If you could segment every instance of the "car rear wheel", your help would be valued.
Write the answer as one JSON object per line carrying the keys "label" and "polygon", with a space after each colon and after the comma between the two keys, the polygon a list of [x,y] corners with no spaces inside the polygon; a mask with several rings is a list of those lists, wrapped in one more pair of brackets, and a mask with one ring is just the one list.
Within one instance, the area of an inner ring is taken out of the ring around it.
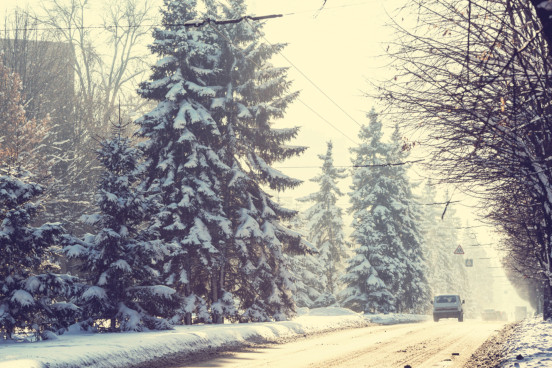
{"label": "car rear wheel", "polygon": [[434,315],[433,318],[436,323],[437,321],[438,323],[439,319],[438,317]]}
{"label": "car rear wheel", "polygon": [[458,322],[463,322],[463,314],[460,314],[458,318]]}

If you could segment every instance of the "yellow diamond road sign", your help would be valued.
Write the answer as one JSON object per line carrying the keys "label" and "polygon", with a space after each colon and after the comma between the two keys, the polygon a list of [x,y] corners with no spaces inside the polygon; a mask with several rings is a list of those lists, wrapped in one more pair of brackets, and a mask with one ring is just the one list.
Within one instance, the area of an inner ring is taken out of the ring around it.
{"label": "yellow diamond road sign", "polygon": [[461,246],[462,245],[458,245],[458,246],[454,252],[454,254],[464,254],[464,252]]}

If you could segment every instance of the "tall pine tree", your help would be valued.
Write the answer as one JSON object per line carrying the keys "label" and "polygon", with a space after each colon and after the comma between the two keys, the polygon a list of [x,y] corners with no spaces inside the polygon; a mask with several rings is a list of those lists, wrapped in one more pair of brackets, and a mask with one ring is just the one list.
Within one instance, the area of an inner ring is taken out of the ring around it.
{"label": "tall pine tree", "polygon": [[[198,17],[196,0],[164,0],[162,26],[154,31],[154,42],[150,49],[161,58],[153,68],[151,80],[142,84],[139,92],[141,97],[158,102],[156,107],[137,121],[140,126],[138,135],[146,139],[141,147],[146,159],[146,178],[144,182],[145,190],[156,200],[149,232],[163,246],[166,257],[160,270],[163,274],[164,282],[177,290],[182,299],[180,307],[175,314],[172,322],[191,324],[194,311],[200,320],[220,319],[222,314],[229,315],[236,313],[231,296],[225,294],[223,289],[215,290],[222,254],[219,249],[232,240],[231,224],[223,210],[223,198],[219,195],[225,188],[223,181],[232,176],[231,168],[220,159],[219,152],[222,142],[222,135],[209,110],[219,87],[208,85],[221,73],[219,64],[221,51],[218,46],[216,36],[210,28],[185,27],[184,23]],[[209,297],[212,303],[219,302],[219,307],[211,317],[208,310]]]}
{"label": "tall pine tree", "polygon": [[[262,321],[287,318],[292,314],[294,305],[290,290],[293,286],[283,251],[285,247],[296,252],[304,252],[299,234],[291,231],[283,226],[281,221],[291,218],[296,212],[284,208],[271,198],[264,188],[280,191],[298,186],[301,182],[273,169],[271,165],[303,152],[305,147],[287,146],[286,142],[297,136],[298,128],[278,129],[273,127],[276,120],[282,118],[287,107],[297,96],[298,92],[289,92],[290,83],[287,79],[287,69],[272,66],[269,61],[284,45],[269,45],[262,43],[262,24],[245,20],[237,23],[211,26],[217,33],[221,52],[219,67],[221,71],[217,76],[217,96],[212,101],[211,112],[221,132],[222,144],[219,154],[226,165],[231,168],[230,175],[225,178],[225,184],[221,195],[224,205],[224,210],[232,224],[232,239],[220,250],[226,256],[220,281],[225,290],[234,290],[233,294],[240,300],[240,307],[244,312],[240,318],[249,321]],[[244,0],[230,0],[227,4],[207,2],[218,19],[239,19],[247,14]]]}
{"label": "tall pine tree", "polygon": [[455,249],[451,250],[446,241],[447,237],[447,230],[443,225],[441,217],[444,208],[433,204],[438,203],[436,191],[434,184],[429,180],[424,186],[421,197],[422,207],[422,215],[421,229],[424,240],[424,252],[428,267],[427,279],[435,295],[449,293],[455,290],[452,289],[454,275],[450,271],[452,268],[452,254]]}
{"label": "tall pine tree", "polygon": [[368,115],[370,121],[368,126],[363,126],[359,135],[362,144],[351,150],[354,156],[352,161],[355,168],[351,196],[351,211],[353,215],[353,238],[356,244],[355,255],[350,259],[346,274],[343,279],[348,286],[343,293],[344,305],[354,309],[369,312],[421,312],[429,299],[429,291],[425,277],[425,266],[421,250],[421,242],[419,238],[412,194],[404,168],[397,169],[402,165],[388,165],[401,163],[405,156],[400,149],[398,133],[394,134],[390,143],[383,143],[382,125],[373,109]]}
{"label": "tall pine tree", "polygon": [[409,156],[409,152],[405,147],[397,125],[391,137],[388,161],[397,165],[391,166],[393,185],[395,189],[394,203],[392,203],[392,213],[395,220],[397,235],[400,240],[405,251],[404,258],[406,269],[404,276],[404,294],[400,301],[400,310],[416,313],[425,313],[430,306],[431,290],[428,280],[428,268],[424,252],[423,237],[421,231],[421,213],[415,197],[412,191],[412,187],[407,170],[409,166],[406,162]]}
{"label": "tall pine tree", "polygon": [[2,166],[0,174],[0,257],[2,261],[0,267],[0,334],[7,339],[12,339],[15,332],[25,333],[32,330],[37,339],[48,338],[48,334],[61,332],[76,320],[78,313],[77,307],[72,302],[78,291],[75,277],[54,273],[47,260],[53,257],[53,246],[62,241],[63,229],[59,223],[47,223],[41,226],[33,226],[32,222],[40,207],[39,198],[44,191],[42,187],[31,180],[31,175],[21,169],[6,170]]}
{"label": "tall pine tree", "polygon": [[392,243],[394,237],[387,234],[387,225],[390,219],[386,205],[389,169],[385,164],[387,160],[388,146],[382,142],[382,125],[373,109],[368,115],[369,124],[362,126],[359,135],[361,142],[360,146],[350,149],[353,155],[352,162],[355,167],[350,196],[351,205],[350,210],[353,216],[352,233],[355,249],[355,254],[349,261],[343,280],[347,287],[342,293],[343,305],[357,311],[372,312],[392,312],[396,311],[398,292],[403,292],[400,288],[401,275],[404,271],[404,265],[396,256],[396,251]]}
{"label": "tall pine tree", "polygon": [[0,261],[0,338],[11,339],[15,332],[27,333],[32,330],[37,339],[48,338],[49,334],[60,332],[76,320],[78,313],[77,307],[72,303],[72,299],[77,293],[76,278],[68,275],[54,274],[59,268],[53,261],[57,255],[57,247],[64,239],[64,230],[60,223],[46,223],[40,226],[35,226],[36,218],[42,206],[44,188],[33,181],[33,175],[24,168],[28,165],[39,170],[41,165],[35,165],[39,160],[35,155],[34,148],[44,135],[35,121],[26,119],[20,93],[21,89],[20,79],[16,74],[11,72],[0,63]]}
{"label": "tall pine tree", "polygon": [[66,253],[69,257],[79,259],[79,266],[91,284],[82,295],[80,305],[83,312],[83,323],[100,329],[104,320],[110,320],[110,331],[141,331],[145,329],[166,329],[170,326],[162,317],[167,315],[175,301],[174,289],[159,284],[159,274],[155,269],[155,263],[161,259],[163,255],[151,245],[141,228],[145,220],[150,207],[144,195],[137,187],[142,168],[139,163],[140,153],[123,134],[124,126],[120,122],[114,126],[114,137],[101,142],[101,147],[98,151],[98,159],[105,169],[100,178],[96,198],[99,213],[85,217],[88,224],[98,229],[97,234],[86,234],[82,243],[66,247]]}
{"label": "tall pine tree", "polygon": [[[450,269],[447,271],[452,274],[452,278],[451,283],[448,287],[448,292],[458,294],[466,298],[470,292],[468,273],[465,266],[464,255],[462,254],[454,254],[455,250],[461,245],[459,235],[461,226],[461,221],[456,214],[456,210],[453,205],[449,204],[442,218],[441,225],[443,228],[444,234],[443,245],[445,254],[450,258]],[[451,199],[447,191],[445,194],[445,201]]]}
{"label": "tall pine tree", "polygon": [[[271,164],[302,152],[304,147],[287,147],[284,143],[297,135],[297,129],[272,129],[273,120],[283,117],[285,108],[297,96],[286,92],[289,87],[285,69],[272,67],[267,61],[281,46],[270,47],[259,42],[258,26],[242,22],[223,26],[185,27],[184,22],[198,18],[196,0],[166,0],[163,15],[163,28],[154,32],[155,41],[151,48],[161,59],[153,68],[152,80],[141,85],[140,95],[158,102],[157,107],[136,122],[140,125],[139,135],[147,139],[142,146],[146,161],[146,191],[157,198],[157,205],[149,231],[166,247],[167,257],[162,268],[166,283],[176,288],[183,297],[183,302],[173,322],[191,323],[192,311],[201,319],[220,323],[226,317],[257,321],[287,318],[293,311],[288,267],[283,252],[284,246],[302,252],[300,236],[281,225],[280,220],[292,217],[296,212],[281,207],[263,190],[264,186],[279,190],[299,185],[300,181],[292,179],[272,168]],[[245,7],[242,1],[230,1],[228,7],[207,0],[203,4],[210,18],[237,18],[245,15]]]}
{"label": "tall pine tree", "polygon": [[[288,254],[291,271],[295,287],[293,294],[297,307],[305,307],[309,308],[316,307],[323,304],[325,299],[324,294],[327,289],[327,281],[324,272],[324,266],[318,256],[318,252],[313,252],[313,254],[302,254],[298,255]],[[290,227],[301,234],[306,239],[308,234],[305,228],[306,222],[301,213],[290,220]],[[314,251],[316,246],[312,245]]]}
{"label": "tall pine tree", "polygon": [[342,210],[337,205],[338,199],[343,195],[338,186],[338,180],[346,177],[345,169],[334,167],[332,151],[334,145],[328,141],[326,154],[318,157],[323,161],[321,174],[311,179],[311,181],[319,184],[319,191],[299,200],[304,201],[315,202],[312,206],[306,210],[305,215],[309,232],[309,239],[317,248],[319,253],[317,254],[322,266],[322,273],[327,281],[326,290],[320,291],[327,294],[326,304],[335,304],[340,287],[340,277],[343,270],[343,263],[347,254],[345,236],[343,230]]}

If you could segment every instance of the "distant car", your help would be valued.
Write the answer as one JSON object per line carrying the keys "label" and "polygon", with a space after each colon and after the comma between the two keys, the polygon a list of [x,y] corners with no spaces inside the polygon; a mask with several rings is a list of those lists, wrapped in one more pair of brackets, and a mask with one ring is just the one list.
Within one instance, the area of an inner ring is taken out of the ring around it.
{"label": "distant car", "polygon": [[459,322],[463,322],[464,311],[463,310],[463,305],[465,301],[461,299],[459,295],[437,295],[432,302],[433,306],[433,318],[436,323],[443,318],[457,318]]}
{"label": "distant car", "polygon": [[482,319],[486,321],[495,321],[500,319],[500,312],[497,311],[493,309],[485,309],[482,314]]}

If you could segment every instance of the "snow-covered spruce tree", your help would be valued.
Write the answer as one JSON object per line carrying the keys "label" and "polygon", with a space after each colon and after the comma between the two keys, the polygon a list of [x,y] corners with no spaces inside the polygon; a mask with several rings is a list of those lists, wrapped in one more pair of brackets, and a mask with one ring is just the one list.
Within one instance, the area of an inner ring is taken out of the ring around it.
{"label": "snow-covered spruce tree", "polygon": [[321,272],[327,281],[326,290],[319,290],[323,295],[319,302],[315,302],[316,306],[329,306],[325,303],[335,304],[340,286],[340,277],[343,271],[343,262],[347,254],[345,236],[343,230],[342,210],[337,205],[338,199],[343,195],[338,186],[338,180],[346,177],[345,169],[334,167],[332,152],[333,144],[328,141],[326,155],[318,155],[322,162],[322,173],[311,179],[311,181],[319,184],[319,191],[298,200],[308,202],[315,202],[312,206],[306,210],[304,215],[308,223],[309,239],[316,247],[319,253],[317,255],[322,265]]}
{"label": "snow-covered spruce tree", "polygon": [[441,217],[444,206],[438,206],[432,204],[437,203],[435,187],[430,180],[424,186],[420,200],[422,204],[422,216],[421,229],[424,242],[424,248],[425,257],[428,267],[428,271],[427,275],[428,281],[435,295],[440,294],[449,293],[453,291],[451,288],[454,276],[452,272],[451,257],[454,250],[450,250],[450,246],[446,243],[447,235],[447,230],[443,225]]}
{"label": "snow-covered spruce tree", "polygon": [[[157,108],[137,121],[140,126],[139,135],[147,139],[142,147],[147,161],[147,177],[145,184],[150,194],[157,194],[158,204],[150,229],[167,248],[168,256],[163,268],[167,283],[174,286],[185,298],[177,317],[190,324],[193,310],[199,318],[222,322],[223,318],[235,315],[234,299],[239,301],[243,320],[264,320],[288,316],[293,306],[288,289],[290,282],[282,251],[284,245],[300,249],[300,237],[279,224],[278,219],[291,217],[295,212],[280,208],[260,186],[265,184],[278,191],[301,183],[270,168],[269,164],[302,152],[304,147],[287,147],[282,144],[296,135],[297,129],[274,130],[270,127],[272,120],[283,116],[283,111],[297,94],[285,94],[289,84],[285,79],[285,69],[272,68],[266,61],[275,51],[269,46],[258,45],[256,33],[244,22],[215,30],[213,26],[199,28],[185,27],[183,23],[197,17],[195,1],[166,1],[162,28],[155,31],[155,41],[151,49],[162,58],[153,69],[152,81],[142,84],[140,92],[143,97],[158,101]],[[218,16],[214,3],[206,2],[210,16],[233,18],[245,12],[243,5],[232,3]],[[248,47],[245,52],[237,48],[244,45]],[[205,313],[210,306],[212,315]]]}
{"label": "snow-covered spruce tree", "polygon": [[368,115],[370,122],[368,126],[363,126],[359,135],[362,144],[351,150],[354,156],[352,162],[355,167],[352,190],[350,194],[353,232],[352,236],[356,244],[355,254],[350,260],[343,280],[348,286],[343,293],[343,305],[354,309],[369,312],[416,312],[424,308],[422,304],[429,299],[429,291],[423,270],[423,263],[412,196],[405,169],[397,169],[398,165],[387,165],[404,159],[404,154],[399,151],[396,133],[389,144],[382,142],[382,125],[373,109]]}
{"label": "snow-covered spruce tree", "polygon": [[[192,312],[199,320],[221,322],[223,317],[229,317],[236,314],[232,295],[225,291],[222,280],[226,271],[223,267],[230,267],[225,260],[224,246],[231,242],[231,225],[223,210],[223,193],[226,189],[223,183],[233,177],[229,167],[219,158],[221,143],[221,134],[209,111],[212,101],[220,87],[208,85],[219,75],[220,51],[216,42],[216,35],[210,27],[197,28],[183,26],[185,22],[198,17],[195,0],[164,0],[162,27],[154,30],[154,42],[149,48],[161,58],[153,68],[150,81],[142,83],[139,93],[144,98],[158,102],[157,107],[136,121],[140,128],[137,134],[146,139],[140,146],[145,158],[145,172],[144,189],[155,199],[148,230],[153,240],[158,242],[166,256],[159,266],[165,284],[177,290],[182,302],[172,318],[173,323],[192,324]],[[213,308],[211,317],[208,309]]]}
{"label": "snow-covered spruce tree", "polygon": [[[320,303],[325,299],[321,297],[326,289],[327,281],[324,272],[324,268],[321,260],[317,257],[318,253],[312,254],[301,254],[299,255],[287,254],[295,290],[293,290],[293,296],[297,307],[305,307],[310,308],[316,306],[315,302]],[[289,227],[294,230],[300,233],[305,240],[308,236],[307,232],[305,229],[306,222],[300,212],[289,223]]]}
{"label": "snow-covered spruce tree", "polygon": [[382,140],[382,125],[373,109],[368,115],[369,125],[362,125],[359,136],[361,142],[359,146],[351,149],[353,155],[352,162],[355,167],[350,195],[353,231],[351,235],[354,242],[354,256],[348,260],[348,265],[343,280],[346,286],[342,294],[342,305],[356,311],[373,312],[394,312],[401,292],[401,275],[404,271],[405,267],[397,256],[397,250],[393,247],[396,237],[392,234],[387,233],[388,226],[392,229],[387,207],[390,167],[385,165],[389,148]]}
{"label": "snow-covered spruce tree", "polygon": [[25,168],[29,165],[43,174],[47,169],[44,164],[36,164],[41,161],[36,155],[37,149],[45,135],[43,128],[45,123],[27,119],[21,97],[21,85],[19,77],[0,63],[0,315],[0,336],[5,339],[11,339],[14,333],[33,331],[37,339],[46,338],[50,332],[56,333],[76,321],[77,307],[69,301],[76,292],[75,277],[52,273],[60,269],[53,262],[64,231],[60,223],[47,223],[41,226],[34,226],[33,221],[37,221],[36,217],[42,205],[41,198],[44,191],[42,186],[33,182],[33,177]]}
{"label": "snow-covered spruce tree", "polygon": [[[82,243],[65,247],[66,254],[71,258],[76,258],[83,273],[90,280],[90,285],[79,299],[83,315],[83,325],[101,330],[106,329],[113,331],[141,331],[147,329],[166,329],[170,327],[163,317],[175,306],[175,290],[159,283],[159,272],[154,269],[154,262],[162,258],[157,249],[151,246],[141,228],[150,208],[144,195],[137,186],[142,168],[139,163],[140,153],[123,134],[124,126],[120,121],[114,128],[114,136],[100,143],[101,147],[97,152],[97,158],[104,168],[99,180],[96,198],[96,203],[100,212],[92,215],[84,216],[86,222],[97,229],[97,233],[85,235]],[[105,320],[111,321],[108,327],[103,324]]]}
{"label": "snow-covered spruce tree", "polygon": [[[443,228],[444,238],[443,247],[445,248],[444,252],[450,257],[450,268],[449,272],[452,273],[452,282],[449,286],[449,292],[459,293],[462,296],[467,297],[470,292],[469,281],[464,259],[464,255],[454,253],[460,243],[459,229],[461,228],[461,221],[456,214],[456,210],[453,204],[449,204],[442,218],[441,225]],[[445,200],[451,199],[446,191],[445,196]]]}
{"label": "snow-covered spruce tree", "polygon": [[78,308],[70,301],[77,293],[76,279],[72,276],[52,273],[48,266],[52,247],[60,241],[64,231],[59,223],[49,223],[36,227],[31,224],[40,207],[39,197],[43,192],[43,188],[32,181],[30,173],[20,169],[8,169],[4,165],[0,169],[0,260],[0,333],[0,338],[9,339],[14,338],[14,333],[33,331],[37,339],[48,338],[49,333],[58,333],[76,321]]}
{"label": "snow-covered spruce tree", "polygon": [[463,256],[453,253],[460,244],[458,236],[461,222],[455,215],[455,210],[451,204],[439,206],[431,205],[433,203],[444,203],[450,198],[446,194],[444,200],[437,200],[435,188],[429,181],[424,188],[421,199],[422,203],[429,204],[423,207],[423,220],[421,226],[424,242],[424,253],[429,268],[428,275],[429,283],[435,295],[448,293],[459,294],[465,299],[469,299],[471,290]]}
{"label": "snow-covered spruce tree", "polygon": [[[245,20],[237,23],[222,25],[212,25],[219,36],[220,56],[218,67],[216,97],[212,100],[211,111],[221,133],[222,144],[218,154],[231,170],[225,179],[221,194],[225,211],[232,224],[232,238],[219,251],[226,256],[219,273],[225,290],[232,290],[239,301],[242,321],[261,321],[285,319],[293,313],[294,305],[290,290],[293,286],[283,251],[300,253],[305,251],[299,235],[283,226],[281,222],[294,216],[296,212],[284,208],[274,201],[264,188],[280,191],[298,186],[301,182],[273,169],[271,165],[303,152],[305,147],[287,146],[286,143],[297,135],[299,128],[277,129],[272,126],[276,119],[282,118],[287,107],[298,96],[298,92],[289,92],[290,83],[287,79],[287,68],[275,68],[268,60],[285,46],[279,43],[273,46],[262,43],[262,24]],[[231,0],[226,3],[208,1],[211,11],[221,19],[239,19],[247,14],[244,0]]]}
{"label": "snow-covered spruce tree", "polygon": [[[292,287],[283,249],[299,252],[304,252],[299,235],[282,226],[281,221],[292,217],[296,212],[279,206],[263,188],[267,187],[279,191],[299,185],[300,181],[291,178],[272,168],[272,164],[303,152],[306,147],[286,146],[285,143],[297,135],[298,128],[276,129],[272,127],[275,120],[283,117],[286,108],[297,96],[296,92],[290,93],[286,68],[275,68],[269,62],[270,58],[285,46],[280,44],[270,46],[260,42],[262,25],[255,22],[244,21],[226,25],[212,25],[219,37],[218,42],[221,52],[218,66],[221,70],[215,81],[219,88],[211,106],[212,115],[221,130],[222,144],[219,154],[226,165],[231,168],[230,175],[225,178],[225,184],[221,195],[224,205],[224,211],[232,223],[232,238],[221,250],[225,260],[221,265],[221,282],[226,290],[233,290],[243,312],[239,318],[244,321],[261,321],[286,318],[293,312],[293,301],[289,291]],[[214,18],[235,19],[243,17],[247,12],[243,1],[230,1],[225,5],[219,2],[207,1]]]}
{"label": "snow-covered spruce tree", "polygon": [[389,162],[398,164],[391,167],[393,192],[393,197],[390,202],[390,212],[394,219],[396,233],[402,243],[402,247],[405,251],[403,263],[407,266],[403,278],[403,287],[404,293],[400,301],[399,310],[414,313],[426,313],[431,306],[429,302],[432,294],[427,277],[428,268],[424,253],[423,242],[423,237],[421,233],[421,212],[415,197],[412,192],[412,187],[407,170],[409,165],[405,163],[409,156],[410,151],[406,148],[397,125],[391,137],[390,153],[388,157]]}

